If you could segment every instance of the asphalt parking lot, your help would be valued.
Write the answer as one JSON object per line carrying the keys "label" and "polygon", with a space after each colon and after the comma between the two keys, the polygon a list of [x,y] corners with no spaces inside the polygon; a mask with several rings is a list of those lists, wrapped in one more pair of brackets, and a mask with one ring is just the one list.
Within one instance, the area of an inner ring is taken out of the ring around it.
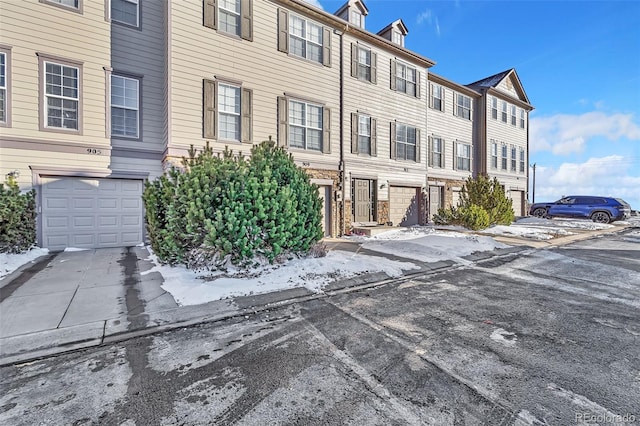
{"label": "asphalt parking lot", "polygon": [[343,424],[429,424],[554,425],[585,424],[623,424],[623,419],[640,421],[640,236],[634,228],[557,248],[531,249],[373,287],[338,291],[306,302],[297,302],[251,315],[131,339],[122,342],[1,369],[0,423],[9,424],[183,424],[289,424],[312,425]]}

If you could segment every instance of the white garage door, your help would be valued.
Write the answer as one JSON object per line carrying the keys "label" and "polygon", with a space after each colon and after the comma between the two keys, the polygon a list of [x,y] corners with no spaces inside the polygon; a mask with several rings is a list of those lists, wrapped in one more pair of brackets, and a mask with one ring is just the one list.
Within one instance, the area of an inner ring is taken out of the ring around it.
{"label": "white garage door", "polygon": [[390,221],[396,226],[408,226],[418,224],[418,209],[417,188],[413,187],[407,187],[391,186],[389,190],[390,204]]}
{"label": "white garage door", "polygon": [[66,247],[91,248],[133,246],[142,242],[143,228],[143,206],[141,197],[143,186],[142,180],[47,177],[42,180],[42,239],[44,247],[55,250],[62,249]]}

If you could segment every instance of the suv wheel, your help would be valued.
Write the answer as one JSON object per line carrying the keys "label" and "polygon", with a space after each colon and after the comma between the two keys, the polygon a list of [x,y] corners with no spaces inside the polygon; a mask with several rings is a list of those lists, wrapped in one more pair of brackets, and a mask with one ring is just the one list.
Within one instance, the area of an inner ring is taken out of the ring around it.
{"label": "suv wheel", "polygon": [[540,218],[546,218],[547,216],[547,210],[544,208],[536,208],[533,212],[533,216]]}
{"label": "suv wheel", "polygon": [[610,223],[611,221],[611,216],[606,212],[598,211],[593,213],[592,212],[591,218],[594,222],[601,223]]}

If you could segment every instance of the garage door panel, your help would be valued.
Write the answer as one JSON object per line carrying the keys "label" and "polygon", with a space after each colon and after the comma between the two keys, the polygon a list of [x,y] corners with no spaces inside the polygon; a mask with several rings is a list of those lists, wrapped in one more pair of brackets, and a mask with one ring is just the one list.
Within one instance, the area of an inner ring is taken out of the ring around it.
{"label": "garage door panel", "polygon": [[59,228],[66,229],[69,225],[69,220],[70,218],[66,216],[50,216],[45,218],[45,225],[50,228]]}
{"label": "garage door panel", "polygon": [[120,235],[122,235],[122,245],[134,245],[138,244],[141,240],[142,236],[140,232],[124,232]]}
{"label": "garage door panel", "polygon": [[69,206],[69,200],[66,198],[50,197],[52,198],[47,198],[44,203],[44,207],[50,210],[56,209],[60,209],[67,210]]}
{"label": "garage door panel", "polygon": [[70,247],[88,248],[115,247],[126,245],[136,245],[142,242],[143,230],[143,205],[141,197],[143,186],[140,180],[64,178],[44,177],[42,181],[42,240],[45,247],[55,250]]}
{"label": "garage door panel", "polygon": [[74,229],[79,229],[88,227],[92,229],[94,228],[95,224],[94,216],[74,216],[73,218],[72,216],[72,221]]}
{"label": "garage door panel", "polygon": [[95,247],[95,237],[93,232],[89,233],[76,233],[72,235],[71,243],[71,247],[80,248],[91,248]]}
{"label": "garage door panel", "polygon": [[98,226],[101,230],[102,229],[106,227],[117,227],[118,225],[118,217],[116,216],[109,216],[101,215],[99,216],[98,217]]}

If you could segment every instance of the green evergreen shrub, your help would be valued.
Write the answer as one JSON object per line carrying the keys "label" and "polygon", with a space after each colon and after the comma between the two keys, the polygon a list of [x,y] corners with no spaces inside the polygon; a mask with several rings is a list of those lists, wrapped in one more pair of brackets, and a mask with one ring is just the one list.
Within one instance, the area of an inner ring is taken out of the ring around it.
{"label": "green evergreen shrub", "polygon": [[489,227],[490,221],[488,212],[482,207],[478,205],[472,204],[467,207],[459,208],[462,224],[467,228],[473,230],[480,230]]}
{"label": "green evergreen shrub", "polygon": [[488,213],[489,219],[489,226],[498,224],[507,225],[511,224],[515,218],[511,199],[507,198],[504,189],[496,177],[492,179],[484,175],[480,175],[475,178],[468,177],[460,195],[459,207],[468,208],[473,205],[480,206]]}
{"label": "green evergreen shrub", "polygon": [[33,247],[36,241],[36,214],[35,191],[33,189],[25,193],[21,193],[19,186],[13,176],[9,176],[6,180],[5,184],[0,183],[0,253],[21,253]]}
{"label": "green evergreen shrub", "polygon": [[311,246],[322,238],[321,219],[321,202],[315,185],[310,184],[307,174],[295,165],[292,156],[269,140],[253,147],[249,160],[226,149],[221,155],[215,155],[208,143],[200,153],[191,148],[188,158],[183,159],[184,170],[172,169],[167,175],[146,184],[143,198],[145,202],[148,232],[153,250],[161,261],[172,264],[183,263],[194,269],[215,269],[230,261],[237,265],[247,265],[257,256],[272,262],[282,255],[308,252]]}

